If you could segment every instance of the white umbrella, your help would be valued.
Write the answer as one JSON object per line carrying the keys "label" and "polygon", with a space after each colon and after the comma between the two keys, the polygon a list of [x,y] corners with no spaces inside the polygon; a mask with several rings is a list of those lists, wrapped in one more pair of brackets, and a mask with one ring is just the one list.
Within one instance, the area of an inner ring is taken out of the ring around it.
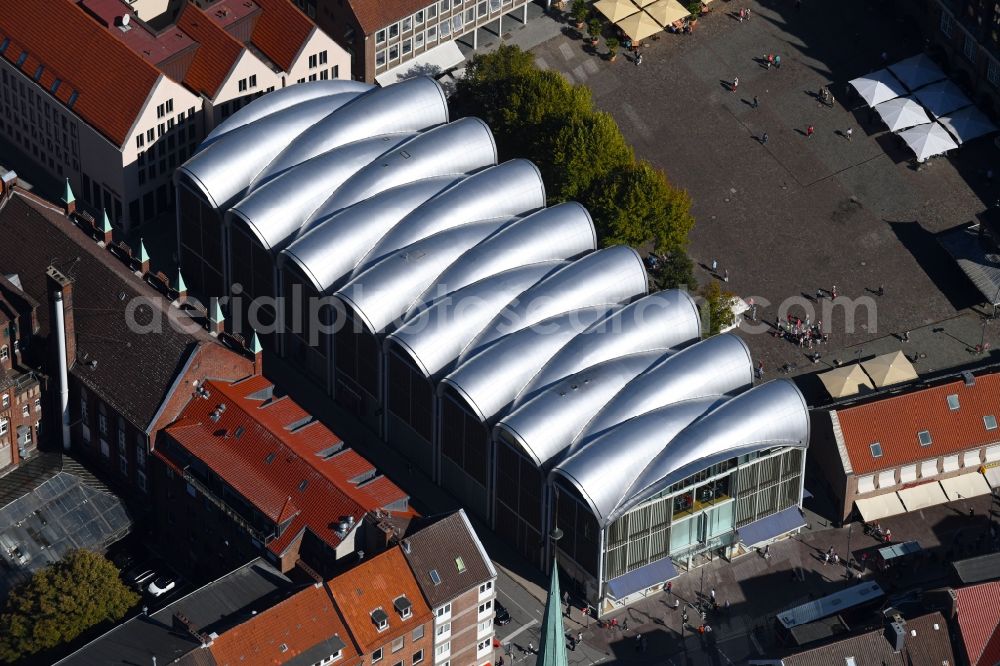
{"label": "white umbrella", "polygon": [[942,117],[938,118],[938,122],[949,131],[959,144],[993,132],[997,130],[997,126],[993,123],[980,111],[975,107],[971,106]]}
{"label": "white umbrella", "polygon": [[906,94],[906,88],[886,69],[881,69],[862,77],[857,78],[849,82],[863,100],[871,107],[881,103]]}
{"label": "white umbrella", "polygon": [[908,146],[915,154],[918,161],[922,162],[928,158],[945,152],[958,146],[947,132],[939,125],[935,123],[911,128],[898,133]]}
{"label": "white umbrella", "polygon": [[949,80],[945,80],[925,87],[915,92],[913,96],[935,116],[939,117],[953,111],[969,106],[971,102],[957,85]]}
{"label": "white umbrella", "polygon": [[946,79],[945,75],[938,65],[925,54],[920,54],[901,61],[889,66],[890,71],[912,91],[929,83]]}
{"label": "white umbrella", "polygon": [[898,131],[906,128],[931,122],[923,108],[912,99],[903,97],[890,100],[873,107],[891,131]]}

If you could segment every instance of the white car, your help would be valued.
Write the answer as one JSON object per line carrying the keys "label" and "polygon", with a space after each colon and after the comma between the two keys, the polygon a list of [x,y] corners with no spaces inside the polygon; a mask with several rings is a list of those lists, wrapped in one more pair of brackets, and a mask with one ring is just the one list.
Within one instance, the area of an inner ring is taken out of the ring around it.
{"label": "white car", "polygon": [[176,581],[172,577],[166,576],[158,576],[149,584],[147,591],[155,597],[159,597],[173,589],[176,585]]}

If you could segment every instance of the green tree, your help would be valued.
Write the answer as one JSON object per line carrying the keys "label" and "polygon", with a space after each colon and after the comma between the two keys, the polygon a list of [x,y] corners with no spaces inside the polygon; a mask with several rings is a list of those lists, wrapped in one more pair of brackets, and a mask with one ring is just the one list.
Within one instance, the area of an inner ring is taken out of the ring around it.
{"label": "green tree", "polygon": [[734,294],[723,290],[718,281],[712,280],[703,291],[706,313],[708,318],[707,337],[716,335],[721,331],[733,325],[735,318],[732,308]]}
{"label": "green tree", "polygon": [[583,202],[591,210],[603,245],[624,244],[639,247],[651,242],[657,253],[668,253],[686,247],[688,233],[695,223],[690,211],[691,200],[687,192],[671,186],[663,173],[642,159],[622,169],[607,173],[601,181],[597,182]]}
{"label": "green tree", "polygon": [[549,136],[553,137],[552,146],[546,151],[550,168],[544,170],[549,200],[555,203],[573,199],[582,199],[604,175],[626,169],[634,160],[633,150],[621,133],[613,118],[605,112],[576,113],[567,117]]}
{"label": "green tree", "polygon": [[139,600],[139,596],[124,585],[115,566],[101,555],[92,551],[76,550],[69,553],[61,560],[36,572],[31,579],[10,593],[3,612],[0,616],[0,661],[12,662],[71,640],[89,628],[105,620],[118,621]]}
{"label": "green tree", "polygon": [[693,292],[697,287],[697,281],[694,275],[694,264],[683,250],[677,249],[664,256],[653,276],[657,287],[661,289],[670,289],[683,288]]}

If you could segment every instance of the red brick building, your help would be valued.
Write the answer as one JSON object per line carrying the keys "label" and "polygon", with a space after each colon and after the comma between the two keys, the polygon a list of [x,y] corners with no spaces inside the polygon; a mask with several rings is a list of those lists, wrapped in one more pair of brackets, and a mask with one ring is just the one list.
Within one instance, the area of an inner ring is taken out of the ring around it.
{"label": "red brick building", "polygon": [[254,556],[263,555],[284,573],[292,569],[300,558],[322,575],[329,575],[356,561],[347,557],[366,546],[367,513],[377,508],[412,515],[404,492],[261,375],[233,383],[209,381],[200,385],[176,421],[163,431],[155,455],[162,463],[156,494],[157,515],[167,523],[161,527],[164,552],[206,575],[222,573]]}
{"label": "red brick building", "polygon": [[954,590],[955,602],[955,617],[961,639],[960,643],[968,666],[994,666],[1000,662],[1000,582],[993,581]]}
{"label": "red brick building", "polygon": [[22,460],[29,457],[36,451],[42,415],[42,385],[36,373],[23,365],[21,359],[37,329],[37,315],[38,303],[20,289],[18,276],[13,274],[8,277],[0,274],[0,475],[14,467]]}

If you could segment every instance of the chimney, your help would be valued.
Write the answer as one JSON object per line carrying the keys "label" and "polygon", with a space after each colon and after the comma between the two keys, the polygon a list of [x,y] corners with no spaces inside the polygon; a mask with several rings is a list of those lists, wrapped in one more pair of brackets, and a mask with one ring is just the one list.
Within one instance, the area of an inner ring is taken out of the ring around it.
{"label": "chimney", "polygon": [[254,375],[263,375],[263,349],[259,341],[256,331],[253,331],[250,347],[250,351],[253,356],[254,364]]}
{"label": "chimney", "polygon": [[906,630],[905,621],[900,614],[895,614],[888,619],[885,634],[886,639],[889,643],[895,653],[900,653],[904,647],[905,643]]}
{"label": "chimney", "polygon": [[222,312],[217,298],[212,298],[211,300],[209,316],[209,332],[216,335],[220,334],[224,329],[225,318]]}
{"label": "chimney", "polygon": [[15,171],[9,171],[0,176],[0,200],[10,196],[18,182],[18,177]]}
{"label": "chimney", "polygon": [[102,216],[97,235],[98,236],[98,240],[104,243],[105,247],[110,247],[113,240],[113,228],[111,224],[106,210],[102,210]]}
{"label": "chimney", "polygon": [[66,356],[68,368],[72,368],[76,359],[76,347],[75,324],[73,309],[73,280],[51,265],[46,270],[48,293],[60,292],[62,298],[65,323]]}
{"label": "chimney", "polygon": [[150,259],[143,242],[142,238],[140,238],[139,255],[139,272],[143,275],[147,274],[150,269]]}
{"label": "chimney", "polygon": [[75,201],[75,197],[71,188],[70,183],[68,178],[66,177],[63,197],[60,199],[64,206],[64,213],[68,216],[74,213],[76,209]]}
{"label": "chimney", "polygon": [[64,450],[69,451],[71,447],[68,371],[76,352],[75,341],[75,331],[72,307],[72,281],[51,265],[46,272],[49,291],[52,295],[52,305],[54,312],[54,323],[50,334],[55,336],[57,357],[54,362],[58,369],[60,409],[62,426],[62,441]]}
{"label": "chimney", "polygon": [[187,633],[196,639],[201,642],[202,638],[197,629],[189,618],[181,612],[175,612],[172,617],[172,628],[179,633]]}

